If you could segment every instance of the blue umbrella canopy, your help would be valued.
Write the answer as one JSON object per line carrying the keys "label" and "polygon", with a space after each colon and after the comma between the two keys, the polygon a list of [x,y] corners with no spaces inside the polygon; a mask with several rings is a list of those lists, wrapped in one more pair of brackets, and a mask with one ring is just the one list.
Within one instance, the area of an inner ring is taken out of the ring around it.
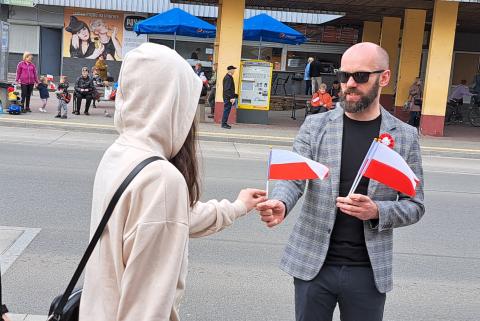
{"label": "blue umbrella canopy", "polygon": [[307,41],[307,38],[301,33],[266,14],[260,14],[244,20],[244,27],[243,36],[244,40],[259,41],[290,44],[301,44]]}
{"label": "blue umbrella canopy", "polygon": [[175,8],[136,23],[133,30],[138,34],[168,34],[186,36],[208,38],[214,38],[216,34],[216,27],[213,25],[182,10],[178,8]]}

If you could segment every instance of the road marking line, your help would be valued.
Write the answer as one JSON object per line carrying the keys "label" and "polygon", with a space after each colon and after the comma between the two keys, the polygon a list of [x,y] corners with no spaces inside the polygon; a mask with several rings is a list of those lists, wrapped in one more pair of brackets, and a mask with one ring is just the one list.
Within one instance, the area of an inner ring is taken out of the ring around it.
{"label": "road marking line", "polygon": [[9,313],[8,315],[12,321],[44,321],[49,317],[47,316],[39,315],[15,314]]}
{"label": "road marking line", "polygon": [[476,176],[480,176],[480,173],[476,173],[460,172],[445,171],[437,170],[426,170],[423,172],[430,173],[439,173],[443,174],[460,175]]}
{"label": "road marking line", "polygon": [[450,151],[467,152],[476,153],[480,153],[480,149],[468,149],[450,148],[443,147],[425,146],[421,147],[421,149],[425,149],[441,151]]}
{"label": "road marking line", "polygon": [[28,246],[38,234],[42,230],[39,228],[28,228],[20,227],[0,226],[0,234],[2,230],[19,230],[23,232],[12,244],[5,252],[0,255],[1,261],[1,271],[2,275],[6,272],[15,261],[22,253]]}
{"label": "road marking line", "polygon": [[[50,125],[56,125],[60,127],[64,127],[65,125],[82,128],[115,129],[115,126],[111,125],[94,124],[84,123],[63,123],[56,121],[41,120],[4,118],[5,119],[0,119],[0,122],[6,122],[43,124]],[[240,134],[232,133],[215,133],[209,132],[199,131],[197,135],[206,137],[231,138],[258,139],[264,139],[274,141],[289,142],[289,143],[293,142],[294,138],[293,137],[279,136],[257,135]],[[440,151],[459,152],[469,153],[480,154],[480,149],[470,149],[441,147],[429,146],[421,146],[421,149],[428,150]]]}

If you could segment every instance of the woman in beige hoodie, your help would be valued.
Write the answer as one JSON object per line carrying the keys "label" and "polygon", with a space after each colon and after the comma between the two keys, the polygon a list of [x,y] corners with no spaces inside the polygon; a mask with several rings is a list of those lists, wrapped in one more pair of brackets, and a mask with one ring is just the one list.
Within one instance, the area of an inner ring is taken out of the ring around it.
{"label": "woman in beige hoodie", "polygon": [[157,155],[167,159],[149,164],[132,182],[121,197],[105,230],[87,266],[80,310],[80,321],[179,321],[177,308],[184,288],[187,269],[189,237],[199,237],[215,233],[232,224],[234,220],[252,210],[257,203],[264,200],[265,191],[249,189],[241,191],[235,202],[213,200],[203,203],[198,201],[197,167],[195,148],[194,118],[202,86],[201,82],[187,62],[174,51],[164,46],[146,43],[128,53],[124,59],[120,73],[116,102],[115,124],[120,136],[106,151],[97,170],[93,192],[91,232],[95,230],[114,192],[131,170],[144,159]]}

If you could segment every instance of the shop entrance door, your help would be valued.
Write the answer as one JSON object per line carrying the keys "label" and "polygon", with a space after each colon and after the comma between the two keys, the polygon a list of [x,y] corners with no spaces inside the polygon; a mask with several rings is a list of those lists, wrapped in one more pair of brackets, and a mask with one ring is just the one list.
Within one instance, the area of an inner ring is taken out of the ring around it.
{"label": "shop entrance door", "polygon": [[41,27],[40,30],[40,55],[39,59],[40,63],[40,74],[50,74],[55,76],[59,76],[61,72],[61,64],[62,60],[61,58],[62,52],[61,48],[62,40],[62,30],[53,28]]}

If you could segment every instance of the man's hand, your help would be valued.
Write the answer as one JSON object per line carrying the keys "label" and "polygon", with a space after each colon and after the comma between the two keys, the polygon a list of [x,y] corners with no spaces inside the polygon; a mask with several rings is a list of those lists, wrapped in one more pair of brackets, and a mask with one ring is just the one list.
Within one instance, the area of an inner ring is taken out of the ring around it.
{"label": "man's hand", "polygon": [[233,105],[235,102],[235,98],[231,99],[230,100],[230,101]]}
{"label": "man's hand", "polygon": [[254,209],[257,205],[258,204],[265,201],[266,199],[265,194],[266,196],[266,191],[263,190],[247,188],[240,191],[239,196],[238,194],[237,200],[238,200],[242,201],[245,205],[247,209],[247,213]]}
{"label": "man's hand", "polygon": [[258,204],[256,208],[260,213],[262,221],[266,223],[267,227],[271,228],[283,222],[285,215],[286,210],[285,206],[283,202],[278,200],[268,200],[268,201]]}
{"label": "man's hand", "polygon": [[336,205],[343,213],[356,217],[361,220],[366,221],[364,220],[378,219],[379,215],[377,205],[367,196],[359,194],[353,194],[347,197],[338,197]]}

